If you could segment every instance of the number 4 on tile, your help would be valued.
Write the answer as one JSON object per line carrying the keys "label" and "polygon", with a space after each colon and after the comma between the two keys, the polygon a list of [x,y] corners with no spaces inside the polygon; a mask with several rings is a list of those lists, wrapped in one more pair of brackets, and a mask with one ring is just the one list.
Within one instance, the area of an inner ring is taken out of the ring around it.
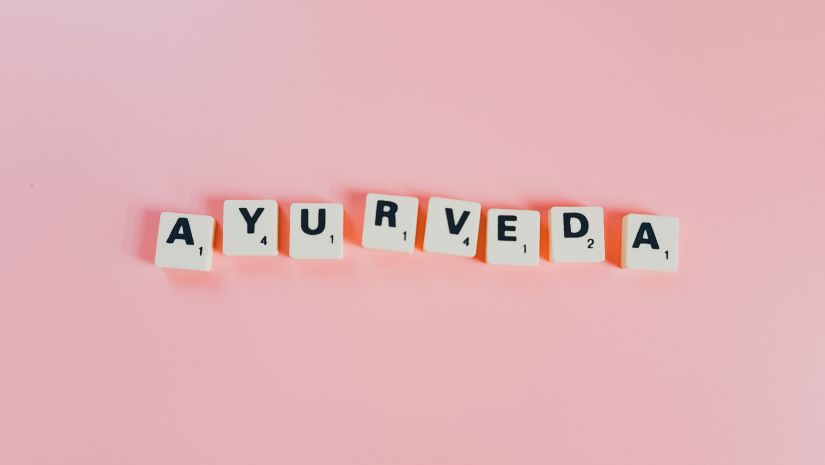
{"label": "number 4 on tile", "polygon": [[428,202],[424,241],[424,251],[466,257],[472,257],[476,255],[478,233],[481,208],[480,204],[476,202],[435,197],[431,197]]}
{"label": "number 4 on tile", "polygon": [[278,204],[273,200],[226,200],[224,204],[223,221],[223,254],[229,256],[274,256],[278,254]]}

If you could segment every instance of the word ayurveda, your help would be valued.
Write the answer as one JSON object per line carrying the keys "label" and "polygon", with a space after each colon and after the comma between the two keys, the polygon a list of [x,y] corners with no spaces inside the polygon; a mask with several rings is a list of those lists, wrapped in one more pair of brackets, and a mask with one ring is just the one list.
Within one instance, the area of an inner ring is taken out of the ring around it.
{"label": "word ayurveda", "polygon": [[[211,269],[215,223],[211,216],[163,212],[160,216],[155,261],[157,267],[207,271]],[[621,263],[623,268],[660,271],[676,271],[678,262],[678,218],[653,215],[629,214],[622,219]],[[229,256],[278,256],[278,204],[273,200],[225,200],[223,215],[223,254]],[[604,213],[601,207],[579,207],[557,206],[548,210],[550,256],[554,262],[602,262],[605,258]],[[340,203],[291,203],[289,211],[289,256],[296,259],[342,259],[344,214]],[[477,202],[431,197],[428,206],[423,245],[426,252],[472,257],[476,255],[482,206]],[[487,209],[486,263],[498,265],[535,265],[539,264],[540,214],[537,210]],[[410,252],[414,249],[418,211],[418,198],[370,193],[366,197],[362,244],[367,249]]]}

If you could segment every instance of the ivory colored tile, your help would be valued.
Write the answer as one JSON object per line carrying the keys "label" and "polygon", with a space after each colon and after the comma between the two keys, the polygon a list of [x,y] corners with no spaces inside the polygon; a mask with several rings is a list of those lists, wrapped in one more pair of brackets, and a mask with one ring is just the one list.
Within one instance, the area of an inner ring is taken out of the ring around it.
{"label": "ivory colored tile", "polygon": [[290,238],[289,251],[290,257],[297,259],[343,259],[343,205],[336,203],[293,203],[290,207]]}
{"label": "ivory colored tile", "polygon": [[273,200],[226,200],[224,204],[223,221],[223,236],[222,244],[223,254],[229,256],[276,256],[278,252],[278,204]]}
{"label": "ivory colored tile", "polygon": [[507,265],[537,265],[539,261],[540,227],[540,215],[538,211],[528,210],[496,209],[489,209],[487,216],[487,229],[486,262],[490,264]]}
{"label": "ivory colored tile", "polygon": [[418,199],[414,197],[370,193],[366,195],[365,213],[362,240],[363,247],[369,249],[405,252],[410,252],[414,250],[418,209]]}
{"label": "ivory colored tile", "polygon": [[424,245],[424,251],[467,257],[476,256],[481,207],[480,203],[468,201],[431,197],[428,204],[425,230]]}
{"label": "ivory colored tile", "polygon": [[162,212],[160,217],[156,247],[155,265],[162,268],[167,268],[202,271],[210,271],[212,263],[215,222],[212,216]]}
{"label": "ivory colored tile", "polygon": [[602,262],[605,258],[604,216],[603,207],[569,207],[559,206],[549,209],[550,243],[551,258],[555,262]]}
{"label": "ivory colored tile", "polygon": [[653,215],[629,214],[622,219],[622,267],[629,269],[663,271],[676,271],[678,267],[679,225],[678,218]]}

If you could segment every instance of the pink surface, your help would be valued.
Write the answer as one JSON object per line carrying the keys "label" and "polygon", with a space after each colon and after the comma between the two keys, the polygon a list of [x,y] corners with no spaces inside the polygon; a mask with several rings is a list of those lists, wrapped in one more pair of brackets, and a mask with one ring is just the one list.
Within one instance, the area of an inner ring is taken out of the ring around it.
{"label": "pink surface", "polygon": [[[573,2],[396,2],[12,1],[0,5],[0,190],[3,206],[0,331],[0,464],[822,464],[825,460],[825,328],[823,175],[825,147],[825,5],[821,1]],[[364,194],[372,191],[427,196],[436,195],[481,201],[484,207],[546,208],[555,204],[603,205],[607,211],[608,263],[593,265],[553,265],[545,257],[537,268],[510,268],[418,251],[411,255],[367,251],[358,246]],[[267,259],[216,257],[212,273],[168,272],[152,266],[158,213],[165,210],[212,214],[219,222],[224,198],[276,198],[284,209],[292,201],[341,201],[345,204],[347,245],[343,262],[300,262],[283,255]],[[620,216],[629,211],[677,216],[681,221],[681,264],[676,274],[633,272],[617,268]]]}

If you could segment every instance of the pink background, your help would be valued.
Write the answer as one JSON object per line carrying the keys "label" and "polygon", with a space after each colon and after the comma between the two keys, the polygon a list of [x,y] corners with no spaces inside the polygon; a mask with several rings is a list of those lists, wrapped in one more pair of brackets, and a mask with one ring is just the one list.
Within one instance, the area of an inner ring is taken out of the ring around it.
{"label": "pink background", "polygon": [[[820,464],[825,462],[825,331],[823,174],[825,147],[825,6],[821,1],[454,1],[108,1],[10,0],[0,5],[0,191],[3,207],[0,322],[0,463],[5,464],[737,464]],[[608,263],[593,265],[552,264],[545,257],[537,268],[492,267],[476,259],[372,252],[359,247],[364,193],[373,191],[430,197],[436,195],[481,201],[483,206],[545,209],[554,204],[602,205],[607,211]],[[283,255],[267,259],[215,257],[212,273],[162,271],[151,265],[160,210],[212,214],[219,222],[224,198],[275,198],[283,208],[293,201],[341,201],[347,214],[345,260],[338,262],[300,262]],[[674,274],[623,271],[617,267],[620,218],[627,211],[678,216],[681,221],[681,270]]]}

